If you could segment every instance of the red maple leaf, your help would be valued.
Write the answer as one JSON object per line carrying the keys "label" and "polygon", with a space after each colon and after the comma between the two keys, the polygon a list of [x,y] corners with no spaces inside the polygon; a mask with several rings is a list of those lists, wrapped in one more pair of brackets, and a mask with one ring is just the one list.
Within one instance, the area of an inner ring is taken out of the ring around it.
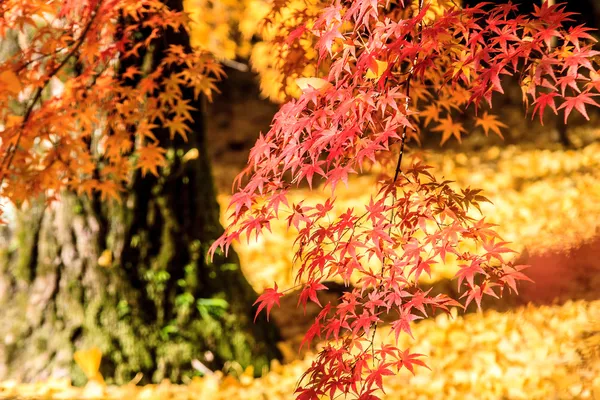
{"label": "red maple leaf", "polygon": [[565,108],[565,113],[564,122],[567,123],[568,118],[573,108],[577,109],[589,122],[589,117],[585,108],[585,104],[589,104],[600,108],[600,106],[591,96],[597,96],[597,94],[586,93],[582,93],[577,96],[569,97],[565,97],[565,102],[557,109],[559,110]]}
{"label": "red maple leaf", "polygon": [[559,114],[558,113],[554,99],[560,95],[554,91],[549,93],[544,93],[538,96],[534,103],[534,109],[532,115],[532,120],[535,116],[536,112],[539,114],[540,122],[543,126],[543,116],[545,108],[548,106],[553,110],[555,114]]}
{"label": "red maple leaf", "polygon": [[407,368],[414,376],[414,370],[413,365],[421,366],[431,370],[423,361],[418,358],[425,356],[423,354],[415,353],[410,353],[409,348],[403,351],[399,350],[399,356],[400,360],[396,364],[397,368],[399,369],[403,367]]}
{"label": "red maple leaf", "polygon": [[266,307],[267,313],[267,321],[269,318],[270,312],[274,304],[280,305],[280,298],[285,294],[278,292],[278,285],[275,283],[273,288],[269,288],[265,289],[264,293],[260,295],[253,305],[259,304],[258,308],[255,315],[254,321],[255,321],[261,310]]}
{"label": "red maple leaf", "polygon": [[301,292],[298,301],[298,305],[302,304],[306,314],[306,305],[309,298],[313,302],[320,306],[321,306],[317,296],[317,290],[326,290],[327,288],[326,286],[318,282],[309,282],[304,288]]}

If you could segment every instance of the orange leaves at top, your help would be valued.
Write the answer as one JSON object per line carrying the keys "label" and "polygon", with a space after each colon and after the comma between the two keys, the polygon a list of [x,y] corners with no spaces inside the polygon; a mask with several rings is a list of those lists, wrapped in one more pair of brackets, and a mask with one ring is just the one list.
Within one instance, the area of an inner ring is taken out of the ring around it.
{"label": "orange leaves at top", "polygon": [[[162,0],[92,0],[61,2],[38,0],[14,1],[1,1],[0,26],[0,40],[13,40],[6,34],[10,29],[28,33],[13,47],[17,49],[0,60],[0,129],[3,139],[0,143],[0,180],[8,184],[2,193],[16,201],[50,190],[58,192],[65,187],[87,195],[99,190],[103,199],[119,199],[122,186],[130,180],[135,169],[155,175],[166,165],[164,144],[179,136],[185,140],[191,131],[195,108],[186,93],[192,90],[196,98],[201,94],[209,96],[214,89],[214,82],[223,75],[220,66],[207,52],[190,50],[189,46],[166,44],[161,35],[170,30],[176,32],[186,29],[187,18],[181,10],[168,9]],[[155,57],[155,66],[143,60],[144,49],[156,47],[165,46],[163,58]],[[119,23],[124,15],[129,17],[127,25]]]}

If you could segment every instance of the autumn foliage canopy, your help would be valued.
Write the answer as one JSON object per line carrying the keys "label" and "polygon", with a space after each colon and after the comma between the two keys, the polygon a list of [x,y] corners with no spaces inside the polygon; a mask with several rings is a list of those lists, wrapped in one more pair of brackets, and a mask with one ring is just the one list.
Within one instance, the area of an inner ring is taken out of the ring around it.
{"label": "autumn foliage canopy", "polygon": [[2,141],[0,145],[0,179],[3,183],[2,195],[19,204],[44,192],[52,196],[67,188],[81,194],[100,193],[104,200],[120,200],[123,187],[129,182],[136,170],[157,175],[160,167],[166,166],[166,149],[160,146],[154,132],[159,126],[169,130],[172,139],[178,136],[186,138],[195,108],[182,96],[183,90],[192,90],[197,97],[203,94],[210,97],[215,82],[222,74],[221,65],[204,51],[190,51],[189,46],[173,43],[167,46],[154,66],[150,60],[148,70],[141,70],[138,59],[151,56],[149,51],[167,33],[186,29],[189,20],[184,12],[173,10],[158,0],[90,0],[86,1],[8,0],[0,2],[0,37],[19,34],[21,48],[0,63],[0,117]]}
{"label": "autumn foliage canopy", "polygon": [[[405,368],[413,372],[416,366],[426,366],[422,355],[395,346],[400,334],[411,334],[411,323],[454,306],[465,307],[474,301],[479,307],[484,296],[500,297],[504,290],[517,291],[517,281],[529,279],[521,272],[526,266],[514,265],[507,256],[512,251],[484,218],[474,218],[479,203],[489,201],[476,189],[453,190],[449,181],[438,181],[425,164],[401,165],[406,142],[419,139],[425,128],[441,134],[442,143],[453,137],[460,141],[468,127],[455,115],[470,107],[476,111],[473,126],[500,135],[504,125],[489,112],[495,92],[503,94],[503,77],[513,76],[522,88],[524,102],[533,116],[542,119],[546,110],[564,113],[565,122],[574,109],[587,118],[586,106],[594,106],[600,82],[590,43],[593,39],[585,27],[562,28],[571,16],[560,6],[539,5],[531,16],[518,15],[514,4],[484,4],[471,8],[457,8],[453,2],[332,1],[315,19],[304,21],[277,42],[283,49],[299,40],[312,40],[317,51],[320,76],[297,78],[302,95],[285,103],[274,117],[270,131],[260,136],[250,154],[248,166],[237,178],[237,190],[232,198],[230,224],[225,234],[212,247],[227,250],[235,240],[260,236],[274,219],[285,219],[297,233],[295,245],[295,278],[301,291],[299,307],[313,301],[323,308],[304,338],[303,347],[317,338],[328,341],[305,374],[297,392],[299,400],[345,395],[363,399],[376,399],[378,390],[384,390],[384,377]],[[377,189],[363,209],[348,209],[340,214],[333,213],[337,186],[349,183],[349,175],[374,171],[382,175]],[[418,286],[419,277],[453,258],[460,266],[456,279],[460,296],[432,295]],[[321,204],[290,203],[287,194],[291,187],[305,183],[312,188],[317,179],[332,196]],[[336,305],[320,304],[316,293],[327,288],[322,282],[333,279],[358,282]],[[275,285],[258,299],[258,311],[269,311],[285,293]],[[390,321],[395,338],[389,343],[374,343],[375,332],[384,319]]]}
{"label": "autumn foliage canopy", "polygon": [[[462,9],[453,1],[332,0],[314,12],[296,12],[271,40],[281,70],[295,81],[301,93],[297,99],[288,93],[268,132],[260,136],[250,154],[247,168],[239,175],[230,208],[232,214],[225,234],[213,244],[211,252],[226,250],[238,239],[259,237],[275,219],[285,219],[297,233],[295,252],[297,288],[301,288],[299,307],[313,301],[323,308],[302,343],[308,347],[316,337],[327,342],[297,388],[298,399],[312,399],[343,394],[362,399],[375,399],[384,386],[384,378],[404,368],[425,367],[423,356],[394,345],[400,334],[411,334],[412,321],[475,302],[479,306],[484,295],[498,297],[506,290],[516,291],[525,267],[509,262],[510,247],[476,211],[479,203],[488,201],[478,189],[454,190],[450,182],[437,180],[425,163],[401,164],[406,144],[425,134],[441,134],[441,142],[460,138],[473,128],[500,135],[505,126],[490,111],[495,93],[503,94],[503,78],[510,77],[521,85],[524,103],[532,117],[543,119],[545,112],[563,113],[565,122],[574,110],[587,117],[586,107],[595,106],[600,82],[592,38],[585,27],[562,27],[571,17],[561,5],[537,7],[532,15],[519,15],[514,4],[486,4]],[[0,3],[0,37],[32,28],[21,49],[0,63],[0,177],[3,195],[18,204],[41,193],[57,196],[65,188],[84,194],[99,192],[104,199],[117,199],[135,170],[158,175],[166,165],[166,152],[153,133],[158,126],[169,129],[171,137],[186,137],[195,109],[182,98],[182,89],[209,96],[222,69],[209,53],[170,43],[159,63],[146,71],[127,61],[140,58],[167,33],[187,28],[188,17],[157,0],[89,0],[85,1],[5,0]],[[382,176],[367,205],[335,214],[335,191],[354,174],[372,172]],[[420,276],[453,259],[461,265],[456,277],[460,296],[433,295],[418,286]],[[332,196],[322,204],[291,203],[287,191],[299,184],[322,185]],[[317,292],[327,289],[323,282],[331,279],[358,283],[335,304],[319,304]],[[258,311],[270,311],[285,293],[275,285],[258,298]],[[384,319],[391,322],[394,337],[390,343],[375,343],[375,332]],[[477,112],[472,124],[456,116],[467,108]],[[266,20],[274,20],[285,2],[276,1]],[[316,61],[302,54],[308,47],[316,50]]]}

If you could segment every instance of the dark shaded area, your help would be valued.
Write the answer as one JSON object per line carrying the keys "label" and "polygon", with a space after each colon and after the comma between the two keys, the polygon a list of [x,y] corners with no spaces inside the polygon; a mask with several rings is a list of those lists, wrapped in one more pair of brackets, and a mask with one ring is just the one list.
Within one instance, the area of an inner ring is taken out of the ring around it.
{"label": "dark shaded area", "polygon": [[[567,27],[583,24],[592,27],[598,27],[597,23],[600,19],[600,2],[597,0],[587,0],[565,1],[558,0],[554,3],[564,5],[567,12],[571,12],[579,14],[573,16],[573,21],[566,23]],[[541,0],[530,0],[528,1],[512,1],[518,8],[519,13],[524,14],[530,14],[535,10],[535,6],[539,6],[544,2]],[[508,0],[493,1],[479,0],[462,0],[463,7],[470,7],[475,6],[481,3],[490,3],[490,6],[497,4],[505,4],[509,2]]]}

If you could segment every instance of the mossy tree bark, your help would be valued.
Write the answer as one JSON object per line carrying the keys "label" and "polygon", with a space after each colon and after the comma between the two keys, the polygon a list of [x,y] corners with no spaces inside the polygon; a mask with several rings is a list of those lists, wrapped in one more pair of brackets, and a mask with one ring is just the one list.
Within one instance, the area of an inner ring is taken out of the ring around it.
{"label": "mossy tree bark", "polygon": [[[274,358],[281,357],[275,345],[279,338],[277,330],[262,319],[253,324],[251,306],[257,296],[242,274],[235,254],[207,261],[207,248],[223,232],[206,150],[206,131],[202,104],[195,100],[192,91],[184,89],[184,97],[198,108],[188,141],[170,138],[168,130],[158,127],[154,133],[168,151],[169,164],[159,177],[136,174],[121,204],[102,204],[98,198],[83,198],[64,192],[60,201],[48,205],[41,199],[18,212],[16,231],[5,232],[0,277],[0,379],[11,378],[28,381],[50,377],[70,376],[83,383],[83,373],[72,363],[75,350],[96,346],[104,353],[101,371],[107,380],[121,383],[128,381],[138,372],[143,372],[145,381],[159,381],[165,378],[180,381],[196,373],[191,366],[192,360],[197,359],[210,368],[220,368],[233,360],[243,368],[252,365],[258,373]],[[153,46],[151,57],[155,66],[163,55],[166,44],[181,44],[189,49],[189,39],[185,32],[171,32]],[[198,149],[199,157],[183,162],[182,156],[191,149]],[[181,0],[167,0],[172,9],[182,9]],[[136,62],[145,63],[143,54]]]}

